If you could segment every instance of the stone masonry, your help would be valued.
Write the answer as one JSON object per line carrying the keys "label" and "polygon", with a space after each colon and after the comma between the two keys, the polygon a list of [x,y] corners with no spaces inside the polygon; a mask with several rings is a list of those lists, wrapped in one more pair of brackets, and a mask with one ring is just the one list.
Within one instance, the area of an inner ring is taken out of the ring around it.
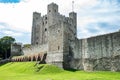
{"label": "stone masonry", "polygon": [[17,56],[19,56],[23,54],[22,49],[22,43],[13,43],[11,46],[11,53],[10,57]]}
{"label": "stone masonry", "polygon": [[41,45],[47,45],[46,51],[47,53],[46,62],[50,64],[53,64],[65,69],[75,69],[79,70],[83,69],[88,71],[99,70],[103,70],[120,71],[120,31],[108,34],[102,35],[97,36],[84,39],[78,39],[77,36],[77,15],[75,12],[71,12],[69,13],[69,17],[66,17],[60,14],[58,9],[58,5],[54,3],[52,3],[47,6],[47,14],[43,16],[41,16],[41,13],[35,12],[33,14],[32,36],[31,41],[32,46]]}

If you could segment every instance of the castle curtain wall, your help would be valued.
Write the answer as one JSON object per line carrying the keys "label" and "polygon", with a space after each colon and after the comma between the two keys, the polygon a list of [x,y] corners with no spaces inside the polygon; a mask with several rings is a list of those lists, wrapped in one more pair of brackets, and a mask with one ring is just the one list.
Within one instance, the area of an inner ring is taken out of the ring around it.
{"label": "castle curtain wall", "polygon": [[114,33],[103,35],[98,36],[85,39],[83,39],[79,40],[80,48],[79,46],[80,55],[82,51],[82,62],[84,70],[105,70],[120,71],[120,59],[119,61],[120,57],[120,32],[116,32]]}

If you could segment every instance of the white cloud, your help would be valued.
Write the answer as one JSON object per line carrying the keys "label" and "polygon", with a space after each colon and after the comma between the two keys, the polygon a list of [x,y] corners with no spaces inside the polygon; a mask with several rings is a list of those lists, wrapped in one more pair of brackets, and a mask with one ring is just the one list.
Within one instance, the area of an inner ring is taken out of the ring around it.
{"label": "white cloud", "polygon": [[[90,26],[87,26],[90,24],[102,22],[108,23],[112,25],[119,25],[120,20],[119,16],[120,14],[119,3],[115,0],[111,2],[111,0],[74,0],[74,7],[74,11],[77,12],[78,18],[78,37],[80,38],[84,38],[100,34],[106,33],[105,29],[103,29],[98,25],[94,25],[94,27]],[[22,36],[21,32],[22,33],[26,32],[29,33],[31,32],[32,22],[32,15],[34,11],[40,12],[43,15],[47,13],[47,5],[52,2],[54,2],[59,5],[59,12],[64,15],[68,16],[69,12],[73,11],[72,10],[72,2],[73,0],[23,0],[19,3],[13,4],[1,4],[0,2],[0,22],[4,22],[8,24],[9,26],[7,28],[9,27],[12,30],[20,32],[21,33],[17,33],[16,36]],[[100,31],[98,32],[90,32],[89,28],[95,28],[93,29]],[[4,26],[0,26],[0,30],[4,28]],[[11,34],[12,36],[12,32],[5,32]],[[109,30],[109,28],[108,27],[108,30],[111,31],[113,30]]]}
{"label": "white cloud", "polygon": [[8,36],[18,37],[23,36],[23,33],[17,32],[6,30],[2,32],[4,33],[4,34]]}
{"label": "white cloud", "polygon": [[[78,9],[81,9],[77,11],[78,13],[78,32],[79,30],[78,35],[79,38],[84,38],[92,36],[94,36],[107,33],[112,32],[113,32],[118,29],[120,28],[119,25],[120,19],[119,15],[120,17],[120,11],[119,6],[120,8],[120,3],[115,0],[111,2],[111,0],[95,0],[98,1],[94,3],[96,4],[90,5],[92,6],[88,5],[86,7],[86,5]],[[108,26],[102,25],[104,26],[97,25],[95,25],[100,23],[104,23],[109,24]],[[90,29],[94,29],[95,30],[99,32],[91,32]],[[91,26],[90,25],[90,24],[95,24]],[[107,28],[102,28],[105,27]],[[112,28],[114,27],[115,29]],[[114,30],[111,30],[112,29]]]}

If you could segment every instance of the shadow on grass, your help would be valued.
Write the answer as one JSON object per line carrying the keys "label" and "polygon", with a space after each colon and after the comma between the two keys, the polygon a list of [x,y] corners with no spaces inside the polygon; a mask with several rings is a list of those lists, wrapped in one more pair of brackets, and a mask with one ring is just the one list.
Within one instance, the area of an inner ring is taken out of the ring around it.
{"label": "shadow on grass", "polygon": [[45,66],[40,66],[39,68],[38,66],[36,72],[38,72]]}
{"label": "shadow on grass", "polygon": [[0,63],[0,66],[2,66],[6,64],[7,63]]}
{"label": "shadow on grass", "polygon": [[80,70],[74,69],[64,69],[67,71],[74,72],[78,71]]}
{"label": "shadow on grass", "polygon": [[11,59],[3,59],[5,60],[0,60],[0,66],[1,66],[11,61],[9,60]]}

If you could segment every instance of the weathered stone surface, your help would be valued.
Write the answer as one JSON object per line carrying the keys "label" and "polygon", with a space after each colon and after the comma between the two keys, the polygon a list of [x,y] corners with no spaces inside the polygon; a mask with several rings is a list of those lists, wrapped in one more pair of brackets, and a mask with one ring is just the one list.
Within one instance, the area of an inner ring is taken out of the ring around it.
{"label": "weathered stone surface", "polygon": [[72,61],[71,59],[70,65],[71,63],[70,68],[78,70],[83,70],[83,66],[82,61],[84,60],[80,59],[73,59]]}
{"label": "weathered stone surface", "polygon": [[111,71],[120,71],[120,55],[113,57],[111,61]]}
{"label": "weathered stone surface", "polygon": [[47,56],[46,62],[49,64],[53,64],[58,66],[62,68],[63,68],[63,54],[61,53],[48,53]]}
{"label": "weathered stone surface", "polygon": [[15,43],[11,45],[11,56],[10,54],[11,58],[13,56],[19,56],[23,54],[22,49],[22,44],[20,43]]}
{"label": "weathered stone surface", "polygon": [[120,56],[117,56],[113,58],[111,57],[107,58],[109,57],[105,57],[97,59],[83,59],[83,62],[84,70],[87,71],[102,70],[105,71],[107,70],[108,71],[112,70],[110,71],[120,71],[120,66],[119,68],[120,64]]}

